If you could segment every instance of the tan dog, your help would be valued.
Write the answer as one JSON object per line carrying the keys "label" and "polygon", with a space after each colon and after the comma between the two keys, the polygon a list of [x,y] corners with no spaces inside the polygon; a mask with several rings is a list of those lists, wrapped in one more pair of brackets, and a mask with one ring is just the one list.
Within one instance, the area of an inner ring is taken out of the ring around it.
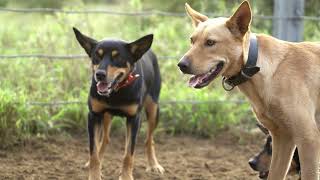
{"label": "tan dog", "polygon": [[[245,82],[237,86],[241,92],[245,94],[250,102],[258,120],[270,131],[273,139],[273,151],[270,172],[268,179],[277,180],[281,180],[285,178],[295,147],[298,148],[301,165],[302,180],[318,180],[318,167],[320,147],[320,134],[317,127],[316,120],[316,115],[319,111],[320,99],[319,93],[320,87],[320,44],[303,42],[301,43],[293,43],[282,41],[266,35],[256,35],[258,44],[258,51],[257,66],[260,67],[260,71]],[[250,29],[250,25],[252,17],[250,5],[247,1],[244,1],[230,18],[218,18],[210,19],[206,16],[199,13],[186,4],[186,11],[191,18],[195,29],[191,36],[191,48],[180,61],[178,65],[183,72],[189,74],[193,74],[190,80],[190,85],[196,88],[201,88],[206,86],[216,77],[220,75],[227,79],[236,75],[241,71],[247,62],[251,34]]]}

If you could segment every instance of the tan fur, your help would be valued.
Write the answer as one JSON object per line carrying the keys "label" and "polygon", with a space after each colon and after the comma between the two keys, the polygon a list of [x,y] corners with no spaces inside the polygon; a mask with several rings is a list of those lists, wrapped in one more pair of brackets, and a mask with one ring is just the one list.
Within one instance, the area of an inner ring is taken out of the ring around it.
{"label": "tan fur", "polygon": [[108,106],[108,105],[103,102],[100,101],[94,98],[90,98],[90,102],[93,112],[99,113],[106,109]]}
{"label": "tan fur", "polygon": [[112,50],[111,54],[113,58],[114,57],[117,56],[119,53],[117,50]]}
{"label": "tan fur", "polygon": [[125,112],[129,115],[132,116],[136,114],[138,109],[138,105],[137,104],[133,104],[131,105],[121,106],[118,108]]}
{"label": "tan fur", "polygon": [[101,163],[103,159],[103,154],[105,150],[107,144],[109,143],[110,139],[109,135],[110,131],[112,116],[108,113],[104,113],[103,123],[103,127],[97,126],[94,130],[95,144],[93,153],[90,155],[89,160],[85,166],[89,167],[89,180],[94,180],[101,179]]}
{"label": "tan fur", "polygon": [[127,105],[119,106],[111,106],[104,102],[102,102],[94,98],[90,98],[90,102],[92,107],[92,110],[95,112],[101,112],[107,109],[118,109],[126,113],[131,116],[135,115],[137,113],[138,109],[138,105],[136,104]]}
{"label": "tan fur", "polygon": [[110,131],[112,120],[112,116],[108,113],[104,113],[103,124],[103,132],[102,134],[103,138],[100,143],[101,143],[101,146],[99,150],[99,158],[101,162],[103,159],[103,155],[107,144],[108,145],[110,141]]}
{"label": "tan fur", "polygon": [[90,157],[89,162],[89,180],[101,180],[101,164],[99,160],[98,155],[95,151]]}
{"label": "tan fur", "polygon": [[[260,154],[260,156],[258,156],[257,170],[257,171],[261,171],[264,172],[269,171],[269,169],[271,162],[271,155],[268,155],[266,151],[265,153]],[[289,174],[295,175],[297,174],[297,170],[298,164],[294,161],[292,161],[290,165],[290,167],[288,173]]]}
{"label": "tan fur", "polygon": [[153,101],[151,97],[152,96],[147,96],[144,105],[148,121],[148,127],[147,136],[145,144],[146,147],[145,148],[146,154],[148,161],[147,171],[154,171],[158,172],[162,174],[164,172],[164,168],[159,164],[157,159],[156,157],[154,144],[153,137],[153,133],[157,125],[157,114],[158,104]]}
{"label": "tan fur", "polygon": [[130,70],[130,65],[131,64],[127,63],[127,67],[123,68],[116,67],[111,65],[108,66],[107,70],[107,74],[108,82],[109,82],[115,78],[121,73],[123,73],[123,75],[119,81],[120,82],[122,82],[127,75],[129,74]]}
{"label": "tan fur", "polygon": [[92,71],[93,75],[98,68],[98,65],[93,64],[91,65]]}
{"label": "tan fur", "polygon": [[[293,43],[282,41],[266,35],[259,34],[257,37],[259,45],[259,55],[257,64],[261,69],[259,73],[255,75],[248,81],[238,86],[241,92],[245,94],[250,102],[258,120],[270,131],[273,139],[273,153],[270,171],[268,179],[277,180],[281,180],[285,178],[293,153],[294,148],[297,146],[299,152],[303,180],[318,180],[318,166],[320,151],[320,134],[317,128],[316,120],[315,116],[320,112],[320,98],[319,94],[320,84],[320,45],[315,43]],[[218,60],[225,63],[220,75],[229,77],[237,74],[243,66],[247,58],[249,43],[251,15],[251,10],[248,2],[244,1],[240,6],[234,15],[229,18],[218,18],[201,21],[197,26],[192,35],[194,43],[186,55],[191,62],[191,70],[193,74],[201,74],[206,73],[216,65]],[[214,47],[204,47],[203,44],[209,37],[218,42]]]}
{"label": "tan fur", "polygon": [[186,7],[186,11],[191,18],[193,23],[193,26],[196,27],[199,23],[207,20],[208,18],[208,17],[199,13],[195,11],[186,3],[185,5]]}
{"label": "tan fur", "polygon": [[86,166],[89,166],[89,180],[101,180],[101,159],[99,155],[103,144],[103,141],[102,143],[104,136],[103,138],[104,131],[100,126],[96,126],[94,129],[94,146],[93,151],[89,158],[89,161]]}
{"label": "tan fur", "polygon": [[296,170],[298,166],[298,164],[294,161],[292,161],[289,169],[288,174],[290,174],[295,175],[297,172],[297,170]]}
{"label": "tan fur", "polygon": [[136,45],[131,45],[131,50],[130,48],[131,53],[135,53],[136,51],[139,47]]}
{"label": "tan fur", "polygon": [[[110,140],[109,135],[111,124],[112,116],[108,113],[104,113],[103,127],[95,129],[95,145],[93,154],[90,158],[86,166],[89,166],[89,179],[99,179],[100,176],[96,174],[100,174],[101,162],[103,158],[103,154],[106,146]],[[144,106],[146,111],[148,122],[148,129],[146,141],[146,147],[145,147],[147,159],[148,159],[147,171],[154,171],[162,174],[164,172],[164,168],[159,164],[156,157],[154,144],[153,139],[153,132],[156,127],[157,113],[158,104],[154,102],[150,96],[147,96],[144,102]],[[119,178],[121,180],[133,180],[132,172],[133,170],[133,156],[130,151],[131,141],[131,127],[127,125],[127,131],[125,148],[125,152],[121,174]],[[138,109],[138,105],[136,104],[115,107],[107,104],[96,99],[91,97],[90,101],[93,112],[102,112],[108,109],[117,109],[121,110],[131,116],[133,116],[137,113]]]}
{"label": "tan fur", "polygon": [[131,146],[131,126],[128,126],[127,124],[126,142],[125,143],[125,151],[122,168],[120,178],[119,176],[119,180],[133,180],[133,174],[132,176],[133,166],[133,155],[135,154],[131,154],[130,148]]}
{"label": "tan fur", "polygon": [[257,165],[257,169],[260,171],[268,171],[269,169],[269,168],[271,161],[271,156],[266,153],[261,154],[259,157],[259,161],[258,159],[259,163]]}
{"label": "tan fur", "polygon": [[102,49],[98,49],[98,51],[97,51],[99,56],[102,57],[104,53],[104,50]]}

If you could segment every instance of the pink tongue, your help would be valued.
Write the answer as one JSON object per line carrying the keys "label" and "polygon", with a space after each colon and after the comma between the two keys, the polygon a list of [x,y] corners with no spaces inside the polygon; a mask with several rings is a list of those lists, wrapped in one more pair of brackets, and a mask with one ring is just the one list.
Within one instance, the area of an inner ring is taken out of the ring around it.
{"label": "pink tongue", "polygon": [[108,84],[103,82],[98,82],[97,85],[97,89],[99,92],[103,92],[107,90],[107,88]]}
{"label": "pink tongue", "polygon": [[192,76],[189,81],[189,86],[194,87],[200,83],[201,83],[202,77],[203,76],[198,75],[196,76]]}

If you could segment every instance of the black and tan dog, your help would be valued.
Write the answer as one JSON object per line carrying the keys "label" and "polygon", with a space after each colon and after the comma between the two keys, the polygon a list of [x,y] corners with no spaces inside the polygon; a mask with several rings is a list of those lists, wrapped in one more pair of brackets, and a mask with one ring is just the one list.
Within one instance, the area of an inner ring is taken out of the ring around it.
{"label": "black and tan dog", "polygon": [[126,123],[127,129],[125,147],[125,153],[121,173],[119,179],[124,180],[133,180],[133,160],[137,135],[140,125],[141,109],[145,107],[148,123],[148,129],[145,148],[148,161],[147,171],[152,170],[163,173],[164,169],[158,162],[155,153],[153,142],[153,132],[156,127],[158,121],[159,111],[158,101],[160,92],[161,82],[159,68],[155,54],[150,49],[153,39],[153,35],[147,35],[131,43],[129,43],[119,40],[107,40],[97,41],[84,35],[74,28],[74,32],[78,41],[90,58],[92,62],[92,82],[89,94],[88,104],[89,108],[88,121],[89,144],[90,154],[89,162],[87,164],[89,167],[89,180],[101,180],[101,163],[104,151],[109,141],[109,133],[111,124],[112,116],[120,116],[128,118]]}
{"label": "black and tan dog", "polygon": [[[265,134],[267,135],[267,137],[264,145],[262,150],[248,161],[249,164],[252,169],[259,172],[259,178],[263,179],[267,179],[269,172],[269,168],[271,163],[272,151],[272,138],[270,135],[268,130],[260,124],[257,124],[258,128]],[[300,163],[299,158],[298,151],[296,148],[295,150],[288,173],[288,174],[295,175],[300,175]]]}

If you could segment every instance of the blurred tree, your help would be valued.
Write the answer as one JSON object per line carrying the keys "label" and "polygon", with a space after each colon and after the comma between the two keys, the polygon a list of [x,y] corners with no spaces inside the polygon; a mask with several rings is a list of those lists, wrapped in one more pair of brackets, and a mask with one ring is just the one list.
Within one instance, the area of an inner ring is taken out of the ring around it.
{"label": "blurred tree", "polygon": [[[174,1],[170,0],[160,0],[162,1],[154,0],[140,0],[142,4],[144,9],[151,9],[151,8],[159,10],[174,12],[184,12],[184,5],[186,2],[189,4],[195,9],[201,12],[204,12],[216,15],[222,15],[227,16],[231,15],[231,13],[230,9],[234,9],[243,1],[241,0],[223,0],[225,1],[217,0],[178,0]],[[273,1],[269,0],[270,1],[252,0],[250,2],[255,13],[263,15],[272,15]],[[314,0],[312,1],[316,1],[318,0]]]}
{"label": "blurred tree", "polygon": [[320,5],[320,1],[318,0],[305,0],[305,15],[308,16],[320,16],[320,10],[319,12]]}
{"label": "blurred tree", "polygon": [[59,9],[63,7],[63,1],[61,0],[29,0],[25,1],[19,0],[12,0],[9,2],[18,6],[22,6],[28,8],[57,8]]}
{"label": "blurred tree", "polygon": [[5,7],[7,5],[8,1],[9,0],[0,0],[0,7]]}
{"label": "blurred tree", "polygon": [[120,1],[121,0],[81,0],[85,3],[116,3]]}

